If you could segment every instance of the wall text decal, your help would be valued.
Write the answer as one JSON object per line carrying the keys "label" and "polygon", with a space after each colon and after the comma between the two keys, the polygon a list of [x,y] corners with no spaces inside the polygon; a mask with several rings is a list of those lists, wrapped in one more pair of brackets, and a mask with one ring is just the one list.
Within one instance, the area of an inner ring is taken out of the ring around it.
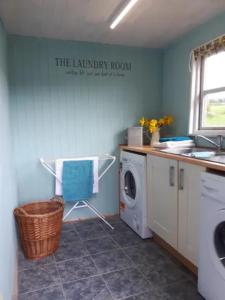
{"label": "wall text decal", "polygon": [[84,75],[89,76],[93,76],[97,77],[99,76],[106,77],[110,77],[114,76],[119,77],[123,77],[125,76],[127,72],[131,72],[132,68],[132,63],[130,62],[116,61],[111,61],[92,59],[82,58],[76,59],[74,58],[59,57],[55,58],[55,63],[56,67],[62,68],[66,70],[66,74],[69,75],[77,75],[82,76]]}

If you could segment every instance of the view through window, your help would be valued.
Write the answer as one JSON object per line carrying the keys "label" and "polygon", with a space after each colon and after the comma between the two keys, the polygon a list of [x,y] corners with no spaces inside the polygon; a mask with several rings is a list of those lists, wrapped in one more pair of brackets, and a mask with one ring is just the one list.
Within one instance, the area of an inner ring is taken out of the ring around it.
{"label": "view through window", "polygon": [[201,81],[200,104],[199,108],[200,112],[199,129],[225,129],[225,51],[218,53],[202,59],[201,72]]}

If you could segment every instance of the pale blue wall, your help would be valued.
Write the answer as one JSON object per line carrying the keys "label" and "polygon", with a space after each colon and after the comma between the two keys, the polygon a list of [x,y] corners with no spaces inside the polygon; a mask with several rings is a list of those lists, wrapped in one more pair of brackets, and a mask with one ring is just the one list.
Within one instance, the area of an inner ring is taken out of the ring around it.
{"label": "pale blue wall", "polygon": [[225,33],[225,12],[210,21],[198,27],[181,38],[164,50],[163,73],[163,104],[162,109],[164,113],[172,112],[175,118],[175,122],[173,126],[174,132],[176,134],[188,134],[188,127],[190,103],[190,73],[188,68],[190,51],[201,44],[215,38],[220,35]]}
{"label": "pale blue wall", "polygon": [[[225,32],[225,13],[194,30],[165,49],[162,62],[162,51],[104,45],[9,36],[9,53],[11,120],[11,124],[13,131],[13,147],[19,191],[19,198],[21,203],[33,200],[52,197],[54,184],[52,178],[43,170],[38,162],[39,157],[51,158],[71,156],[88,155],[105,153],[118,154],[117,144],[123,142],[124,131],[127,127],[134,125],[140,116],[153,117],[169,113],[175,116],[174,132],[178,134],[186,134],[188,129],[188,123],[190,80],[190,75],[188,68],[190,49]],[[7,66],[7,49],[6,36],[4,30],[0,24],[0,138],[2,142],[0,149],[0,191],[1,195],[0,216],[0,240],[5,246],[0,248],[0,295],[5,299],[11,299],[16,246],[12,210],[17,205],[16,188],[14,177],[10,144],[10,134],[8,101]],[[57,69],[54,64],[54,57],[83,57],[108,60],[119,60],[132,62],[132,72],[128,72],[124,78],[100,78],[65,75],[65,71]],[[100,186],[100,192],[93,202],[104,214],[113,214],[118,212],[118,163],[104,179]],[[81,214],[88,216],[85,212]],[[163,98],[161,93],[163,88]]]}
{"label": "pale blue wall", "polygon": [[0,246],[0,299],[6,300],[11,299],[13,284],[14,274],[16,263],[15,259],[17,246],[16,247],[15,227],[13,215],[13,208],[17,207],[16,186],[14,178],[15,175],[13,165],[11,147],[11,138],[9,120],[9,103],[8,90],[7,67],[7,38],[3,27],[0,20]]}
{"label": "pale blue wall", "polygon": [[[118,155],[118,144],[123,142],[124,133],[127,127],[135,124],[142,115],[153,117],[158,116],[161,106],[162,59],[160,50],[152,50],[67,41],[10,36],[9,41],[11,106],[14,141],[14,151],[19,189],[19,199],[21,203],[38,199],[48,198],[53,195],[53,178],[39,165],[38,157],[50,158],[78,156],[108,153]],[[109,78],[66,75],[65,70],[55,67],[54,57],[94,58],[110,61],[127,61],[132,63],[132,72],[126,72],[125,78],[115,77]],[[104,213],[109,214],[118,213],[118,162],[103,179],[100,185],[100,194],[91,202]]]}

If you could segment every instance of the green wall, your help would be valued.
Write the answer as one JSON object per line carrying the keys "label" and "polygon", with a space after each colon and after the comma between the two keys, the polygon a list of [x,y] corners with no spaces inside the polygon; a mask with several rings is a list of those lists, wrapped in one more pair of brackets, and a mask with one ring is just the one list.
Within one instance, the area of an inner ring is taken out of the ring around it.
{"label": "green wall", "polygon": [[16,260],[15,261],[17,245],[16,244],[15,227],[13,215],[13,209],[17,206],[16,187],[14,168],[11,147],[11,137],[9,119],[9,98],[8,94],[7,61],[7,37],[1,22],[0,20],[0,139],[1,143],[0,150],[0,196],[1,194],[0,203],[0,280],[0,299],[8,300],[12,298],[12,293]]}
{"label": "green wall", "polygon": [[175,118],[175,122],[173,126],[173,134],[188,134],[189,111],[190,107],[190,84],[191,74],[189,71],[189,63],[190,51],[203,43],[215,38],[216,37],[225,33],[225,12],[215,18],[200,26],[195,29],[181,38],[164,50],[163,61],[163,99],[162,110],[164,114],[172,112]]}
{"label": "green wall", "polygon": [[[40,165],[38,158],[53,159],[59,157],[68,157],[110,153],[118,156],[118,144],[124,142],[124,134],[128,126],[135,125],[141,116],[158,117],[161,107],[162,59],[161,51],[145,49],[77,42],[14,36],[9,36],[9,57],[11,105],[11,118],[14,142],[14,153],[19,189],[19,201],[23,202],[52,197],[54,192],[54,185],[53,178]],[[93,204],[105,214],[113,214],[118,213],[118,192],[119,188],[118,161],[102,180],[99,194],[93,198]],[[60,64],[55,58],[70,58],[69,64],[78,65],[78,58],[107,62],[107,70],[102,70],[105,75],[98,69],[84,69],[85,75],[73,75],[79,68],[74,67],[56,66]],[[127,70],[115,70],[115,62],[127,62]],[[87,212],[81,210],[81,216],[88,216]],[[94,73],[102,73],[96,77]],[[75,59],[74,63],[71,58]]]}

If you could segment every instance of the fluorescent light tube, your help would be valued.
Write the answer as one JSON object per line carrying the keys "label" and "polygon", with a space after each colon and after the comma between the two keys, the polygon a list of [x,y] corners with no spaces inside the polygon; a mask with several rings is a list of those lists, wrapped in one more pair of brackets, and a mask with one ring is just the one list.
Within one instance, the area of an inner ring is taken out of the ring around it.
{"label": "fluorescent light tube", "polygon": [[119,14],[114,20],[110,26],[111,29],[114,29],[119,23],[127,14],[130,10],[137,2],[139,0],[130,0],[128,3],[122,10]]}

